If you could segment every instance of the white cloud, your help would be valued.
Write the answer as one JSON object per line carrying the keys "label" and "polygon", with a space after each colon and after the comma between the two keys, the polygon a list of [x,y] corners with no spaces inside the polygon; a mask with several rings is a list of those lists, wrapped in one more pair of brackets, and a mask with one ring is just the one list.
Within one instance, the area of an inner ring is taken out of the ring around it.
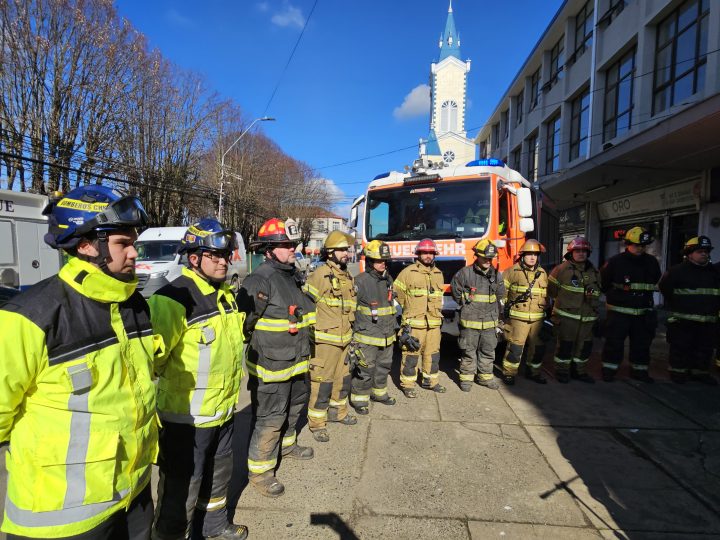
{"label": "white cloud", "polygon": [[430,107],[430,87],[426,84],[420,84],[414,88],[406,95],[402,104],[394,109],[393,116],[397,119],[402,120],[428,114]]}
{"label": "white cloud", "polygon": [[303,28],[305,24],[305,19],[300,9],[292,5],[288,2],[285,2],[281,11],[276,12],[271,18],[271,22],[276,25],[282,27],[290,27]]}
{"label": "white cloud", "polygon": [[341,217],[346,218],[348,217],[351,204],[343,191],[332,179],[324,178],[316,178],[314,181],[323,185],[329,194],[332,210]]}
{"label": "white cloud", "polygon": [[260,11],[263,12],[267,12],[269,9],[269,3],[265,1],[263,1],[256,4],[256,8]]}
{"label": "white cloud", "polygon": [[165,19],[172,25],[176,27],[185,28],[190,28],[194,26],[194,23],[192,19],[188,17],[183,15],[174,8],[169,8],[165,13]]}

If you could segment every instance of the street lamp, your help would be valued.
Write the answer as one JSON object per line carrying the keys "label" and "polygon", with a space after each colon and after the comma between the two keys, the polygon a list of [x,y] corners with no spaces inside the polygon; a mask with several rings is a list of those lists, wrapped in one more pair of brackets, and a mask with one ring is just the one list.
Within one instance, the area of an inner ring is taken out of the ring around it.
{"label": "street lamp", "polygon": [[276,121],[274,117],[264,116],[253,120],[250,124],[228,148],[222,155],[221,162],[221,171],[220,180],[219,199],[217,217],[218,221],[222,222],[224,179],[224,174],[225,168],[224,161],[226,156],[229,152],[250,130],[256,123],[263,121]]}

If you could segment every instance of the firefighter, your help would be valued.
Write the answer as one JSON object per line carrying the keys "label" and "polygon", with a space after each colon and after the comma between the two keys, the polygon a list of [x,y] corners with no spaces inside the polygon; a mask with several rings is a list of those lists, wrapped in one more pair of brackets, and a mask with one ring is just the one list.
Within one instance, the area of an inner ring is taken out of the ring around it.
{"label": "firefighter", "polygon": [[593,347],[593,327],[597,323],[600,291],[600,276],[598,271],[588,259],[593,248],[586,238],[578,236],[568,244],[564,262],[554,268],[549,276],[548,294],[553,300],[552,320],[558,340],[554,361],[556,377],[559,383],[568,383],[571,377],[586,383],[595,383],[594,379],[587,372],[587,364]]}
{"label": "firefighter", "polygon": [[710,263],[710,251],[714,249],[708,236],[698,236],[686,241],[683,250],[685,260],[667,271],[659,283],[659,288],[663,295],[668,312],[667,327],[667,340],[670,345],[669,356],[669,370],[672,381],[679,384],[685,383],[687,378],[711,385],[718,385],[717,381],[709,372],[713,351],[718,315],[720,311],[720,274]]}
{"label": "firefighter", "polygon": [[49,231],[44,238],[49,247],[66,252],[68,259],[57,275],[46,279],[8,301],[0,311],[0,443],[9,445],[5,459],[8,471],[3,529],[9,539],[58,537],[107,538],[149,538],[154,510],[150,490],[151,468],[157,449],[156,397],[152,379],[153,352],[162,344],[152,331],[148,306],[136,289],[138,281],[134,274],[136,229],[147,225],[147,216],[139,200],[101,185],[81,186],[48,205]]}
{"label": "firefighter", "polygon": [[394,304],[393,281],[387,269],[387,265],[391,258],[389,245],[379,240],[373,240],[366,245],[363,252],[365,256],[365,271],[354,279],[357,289],[357,308],[353,325],[353,335],[356,346],[357,365],[352,375],[350,402],[358,414],[368,414],[370,400],[387,405],[395,405],[396,399],[388,395],[387,380],[393,358],[393,345],[396,339],[397,324]]}
{"label": "firefighter", "polygon": [[437,247],[432,239],[426,238],[420,241],[415,248],[416,262],[402,270],[394,282],[397,299],[402,309],[402,326],[399,339],[402,349],[401,371],[400,378],[402,390],[407,398],[417,398],[416,386],[418,369],[422,372],[422,387],[438,393],[446,393],[446,388],[438,383],[442,317],[443,287],[444,283],[443,274],[434,264],[437,251]]}
{"label": "firefighter", "polygon": [[231,288],[225,283],[229,261],[236,246],[235,234],[213,218],[205,218],[189,227],[183,237],[178,252],[186,256],[187,264],[180,275],[149,298],[153,328],[163,337],[165,352],[156,359],[155,370],[158,377],[158,413],[163,424],[160,433],[158,504],[152,538],[159,540],[188,538],[194,532],[204,538],[243,539],[248,535],[247,527],[229,522],[227,507],[228,488],[233,468],[232,442],[234,430],[234,415],[242,374],[244,313],[239,311]]}
{"label": "firefighter", "polygon": [[308,277],[304,290],[316,303],[317,318],[314,331],[314,353],[310,362],[310,402],[308,408],[308,423],[315,439],[320,442],[330,441],[326,427],[327,421],[336,422],[346,425],[356,425],[357,417],[348,414],[348,396],[351,384],[350,368],[348,355],[356,306],[356,294],[353,279],[347,268],[349,248],[354,244],[354,237],[336,229],[327,235],[322,248],[321,257],[325,262]]}
{"label": "firefighter", "polygon": [[462,353],[459,371],[460,387],[462,391],[469,392],[472,387],[473,380],[479,385],[492,389],[499,389],[499,383],[493,376],[493,365],[498,338],[499,303],[505,296],[505,288],[502,276],[491,263],[497,256],[497,246],[486,238],[477,242],[473,248],[475,259],[474,263],[458,271],[451,281],[451,291],[454,299],[460,307],[460,335],[458,343]]}
{"label": "firefighter", "polygon": [[314,457],[313,448],[297,445],[298,424],[302,410],[307,404],[309,393],[308,372],[310,353],[310,326],[314,321],[314,305],[301,290],[305,277],[295,266],[295,251],[300,237],[297,225],[291,220],[282,221],[273,217],[262,225],[255,240],[250,245],[250,249],[264,255],[264,262],[246,277],[238,294],[239,309],[246,313],[245,332],[251,336],[247,353],[248,385],[251,395],[252,420],[248,454],[248,471],[250,483],[264,496],[279,497],[286,489],[275,477],[278,455],[289,458],[307,460]]}
{"label": "firefighter", "polygon": [[547,292],[548,280],[547,273],[539,264],[540,254],[545,252],[545,247],[536,239],[528,239],[521,246],[516,264],[503,274],[506,295],[504,308],[506,316],[505,335],[507,342],[507,348],[502,362],[503,382],[507,385],[513,385],[526,345],[527,349],[528,378],[540,384],[548,383],[541,372],[542,363],[546,345],[540,337],[548,305]]}
{"label": "firefighter", "polygon": [[661,276],[659,264],[654,256],[645,253],[646,247],[654,241],[651,235],[644,227],[637,226],[628,230],[624,238],[626,250],[610,258],[600,270],[602,291],[606,296],[607,316],[604,333],[606,341],[602,353],[602,377],[605,382],[612,382],[623,358],[625,338],[629,336],[630,348],[631,378],[648,383],[654,382],[648,372],[650,357],[649,349],[656,332],[657,316],[654,307],[653,293],[657,290],[657,284]]}

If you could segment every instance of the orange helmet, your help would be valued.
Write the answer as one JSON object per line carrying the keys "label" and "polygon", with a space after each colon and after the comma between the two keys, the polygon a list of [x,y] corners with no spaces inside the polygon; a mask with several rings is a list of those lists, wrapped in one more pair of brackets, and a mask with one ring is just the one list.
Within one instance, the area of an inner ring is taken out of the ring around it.
{"label": "orange helmet", "polygon": [[273,218],[268,220],[261,226],[255,239],[250,244],[250,250],[255,251],[261,251],[273,245],[290,243],[297,246],[300,236],[298,228],[294,220],[288,219],[284,221],[277,218]]}
{"label": "orange helmet", "polygon": [[437,247],[434,241],[429,238],[425,238],[420,241],[416,246],[415,250],[415,254],[418,255],[422,252],[429,253],[437,254],[438,252]]}

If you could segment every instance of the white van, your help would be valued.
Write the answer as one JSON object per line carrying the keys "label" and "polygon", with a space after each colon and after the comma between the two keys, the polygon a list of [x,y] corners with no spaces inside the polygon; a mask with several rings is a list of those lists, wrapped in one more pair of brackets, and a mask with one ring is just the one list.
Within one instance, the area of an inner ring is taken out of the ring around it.
{"label": "white van", "polygon": [[10,287],[23,290],[46,278],[56,274],[62,265],[61,253],[44,243],[44,236],[48,231],[48,219],[41,213],[48,203],[47,196],[7,190],[0,190],[0,286]]}
{"label": "white van", "polygon": [[[138,257],[136,261],[136,273],[139,279],[138,289],[144,297],[148,297],[165,285],[181,275],[182,268],[186,265],[185,258],[178,253],[182,238],[188,227],[157,227],[146,229],[139,237],[135,245],[138,252]],[[248,262],[244,242],[241,235],[235,232],[238,247],[233,254],[228,271],[227,280],[236,290],[248,272]]]}

